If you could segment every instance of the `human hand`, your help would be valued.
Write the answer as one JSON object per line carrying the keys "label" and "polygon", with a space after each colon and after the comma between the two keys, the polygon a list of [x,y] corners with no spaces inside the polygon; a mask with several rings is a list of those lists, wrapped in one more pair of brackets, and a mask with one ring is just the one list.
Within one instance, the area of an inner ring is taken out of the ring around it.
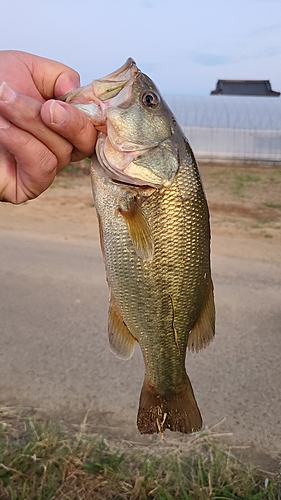
{"label": "human hand", "polygon": [[96,137],[96,130],[89,120],[78,110],[71,105],[52,99],[68,92],[80,86],[78,73],[72,69],[58,62],[23,52],[15,51],[0,51],[0,201],[7,201],[18,204],[36,197],[51,185],[57,173],[64,169],[72,161],[77,161],[93,153]]}

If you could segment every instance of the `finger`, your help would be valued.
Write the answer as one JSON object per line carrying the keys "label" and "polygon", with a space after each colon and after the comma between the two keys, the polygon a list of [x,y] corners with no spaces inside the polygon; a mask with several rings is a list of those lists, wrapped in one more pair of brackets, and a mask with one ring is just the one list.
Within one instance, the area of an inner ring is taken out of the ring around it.
{"label": "finger", "polygon": [[36,99],[43,103],[46,99],[61,95],[80,86],[80,78],[78,73],[74,70],[65,65],[55,61],[19,51],[1,51],[1,56],[2,64],[0,67],[0,84],[3,80],[16,90]]}
{"label": "finger", "polygon": [[74,147],[71,158],[72,161],[76,161],[91,155],[93,154],[97,135],[97,131],[88,118],[80,111],[71,105],[61,102],[53,100],[50,100],[42,105],[41,112],[41,116],[42,120],[46,125],[72,143]]}
{"label": "finger", "polygon": [[41,107],[41,103],[34,99],[15,92],[4,83],[0,87],[0,113],[3,116],[16,126],[21,129],[28,132],[45,145],[57,158],[58,166],[59,170],[63,169],[69,163],[73,147],[71,143],[53,131],[42,122],[40,114]]}
{"label": "finger", "polygon": [[[13,156],[0,144],[0,201],[12,201],[12,198],[14,198],[15,182],[14,183],[15,173],[15,161]],[[0,117],[0,136],[1,134],[1,129],[5,127],[1,126],[4,124],[2,117]],[[5,128],[8,128],[8,124]]]}
{"label": "finger", "polygon": [[32,75],[35,84],[42,96],[46,99],[62,95],[80,86],[80,76],[76,71],[66,65],[56,61],[37,56],[35,58],[33,55],[26,53],[18,53],[22,59],[23,56],[26,65]]}
{"label": "finger", "polygon": [[5,126],[0,127],[0,200],[7,201],[18,204],[37,196],[50,186],[54,179],[57,172],[57,159],[54,154],[31,134],[6,121]]}

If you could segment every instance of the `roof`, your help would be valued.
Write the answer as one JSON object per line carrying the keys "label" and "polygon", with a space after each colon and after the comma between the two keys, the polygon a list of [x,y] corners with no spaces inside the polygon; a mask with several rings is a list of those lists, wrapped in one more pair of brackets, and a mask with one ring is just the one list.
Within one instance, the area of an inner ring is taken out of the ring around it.
{"label": "roof", "polygon": [[271,85],[269,80],[223,80],[219,79],[216,85],[216,89],[211,92],[211,95],[239,95],[266,96],[279,97],[281,92],[276,92],[272,90]]}

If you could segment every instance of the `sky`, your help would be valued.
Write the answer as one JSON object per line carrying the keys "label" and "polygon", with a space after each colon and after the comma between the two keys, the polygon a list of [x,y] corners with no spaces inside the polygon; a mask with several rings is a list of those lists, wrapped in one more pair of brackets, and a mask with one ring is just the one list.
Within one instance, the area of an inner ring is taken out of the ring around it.
{"label": "sky", "polygon": [[128,57],[132,57],[142,71],[150,76],[163,94],[208,95],[215,87],[218,79],[270,79],[273,90],[281,91],[281,0],[94,0],[1,0],[0,21],[0,50],[12,49],[25,51],[62,62],[76,69],[80,74],[83,86],[96,78],[102,77],[120,67]]}

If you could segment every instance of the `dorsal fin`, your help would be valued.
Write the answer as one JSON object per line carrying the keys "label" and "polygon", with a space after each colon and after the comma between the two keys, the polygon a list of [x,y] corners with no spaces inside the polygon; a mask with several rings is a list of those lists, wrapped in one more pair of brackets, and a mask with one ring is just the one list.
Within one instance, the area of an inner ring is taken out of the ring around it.
{"label": "dorsal fin", "polygon": [[133,244],[135,250],[138,256],[145,260],[151,261],[153,259],[154,249],[154,243],[150,228],[146,219],[135,197],[130,199],[131,200],[126,200],[126,205],[120,203],[118,210],[123,217],[127,225],[130,237]]}
{"label": "dorsal fin", "polygon": [[213,285],[212,281],[211,276],[205,278],[208,279],[208,292],[207,296],[206,301],[203,307],[199,318],[196,324],[189,334],[188,343],[188,350],[197,352],[206,347],[210,343],[213,338],[215,334],[215,311],[214,298]]}
{"label": "dorsal fin", "polygon": [[129,359],[132,357],[136,340],[130,332],[123,320],[119,311],[113,299],[111,299],[109,309],[108,321],[108,325],[109,341],[111,350],[119,357],[123,359]]}

